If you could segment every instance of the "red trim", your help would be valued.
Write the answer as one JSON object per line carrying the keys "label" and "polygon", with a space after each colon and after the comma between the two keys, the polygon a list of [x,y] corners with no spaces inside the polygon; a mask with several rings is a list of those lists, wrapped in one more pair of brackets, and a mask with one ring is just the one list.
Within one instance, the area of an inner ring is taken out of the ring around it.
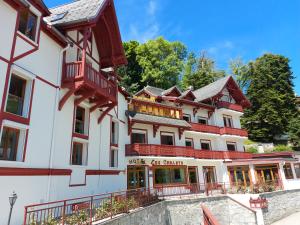
{"label": "red trim", "polygon": [[0,60],[5,61],[3,62],[9,63],[10,61],[1,56],[0,55]]}
{"label": "red trim", "polygon": [[125,172],[122,170],[86,170],[86,175],[118,175],[122,172]]}
{"label": "red trim", "polygon": [[23,153],[23,157],[22,161],[25,162],[27,148],[27,144],[28,138],[29,129],[27,129],[26,132],[25,140]]}
{"label": "red trim", "polygon": [[87,140],[89,139],[89,136],[87,135],[77,133],[73,132],[72,137],[74,137]]}
{"label": "red trim", "polygon": [[0,176],[67,176],[71,175],[72,171],[73,170],[67,169],[57,169],[39,168],[14,168],[4,167],[0,167]]}
{"label": "red trim", "polygon": [[55,88],[60,88],[60,87],[50,82],[39,76],[36,76],[37,79]]}
{"label": "red trim", "polygon": [[19,37],[30,45],[34,48],[37,48],[37,45],[33,44],[36,43],[34,41],[30,39],[31,40],[27,40],[30,38],[24,37],[24,35],[18,32],[17,33],[17,37]]}
{"label": "red trim", "polygon": [[6,112],[3,112],[0,114],[2,119],[5,120],[3,119],[9,120],[14,122],[23,124],[28,125],[29,125],[30,121],[30,119],[29,118],[25,118],[21,116]]}
{"label": "red trim", "polygon": [[44,21],[42,21],[40,27],[41,25],[41,30],[46,34],[53,40],[57,43],[62,47],[65,47],[67,44],[68,43],[54,31],[53,30],[52,28],[47,25]]}

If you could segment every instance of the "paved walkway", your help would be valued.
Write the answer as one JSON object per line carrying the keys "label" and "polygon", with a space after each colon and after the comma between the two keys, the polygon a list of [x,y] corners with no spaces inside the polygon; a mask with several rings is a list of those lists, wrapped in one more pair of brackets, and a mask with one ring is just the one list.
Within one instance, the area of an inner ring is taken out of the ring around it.
{"label": "paved walkway", "polygon": [[300,212],[296,212],[298,213],[295,213],[287,217],[276,222],[271,224],[272,225],[300,225]]}

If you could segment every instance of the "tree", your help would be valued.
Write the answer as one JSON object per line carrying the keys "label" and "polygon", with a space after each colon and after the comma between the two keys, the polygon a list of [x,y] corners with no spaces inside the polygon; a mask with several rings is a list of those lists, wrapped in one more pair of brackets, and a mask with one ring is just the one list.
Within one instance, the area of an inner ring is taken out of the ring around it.
{"label": "tree", "polygon": [[142,68],[137,61],[137,49],[140,45],[139,42],[135,41],[130,41],[128,42],[124,42],[123,45],[126,57],[127,57],[128,64],[119,68],[117,72],[122,78],[121,82],[121,86],[125,87],[128,92],[133,94],[143,88],[145,84],[142,80]]}
{"label": "tree", "polygon": [[195,54],[193,52],[188,55],[188,58],[184,67],[182,83],[183,88],[186,89],[190,86],[194,86],[194,89],[198,89],[211,83],[220,78],[225,76],[225,72],[221,70],[217,70],[215,67],[215,62],[211,59],[206,56],[204,52],[203,51],[198,59]]}
{"label": "tree", "polygon": [[298,112],[298,115],[292,118],[289,124],[289,132],[288,130],[289,138],[290,142],[296,147],[300,147],[300,116]]}
{"label": "tree", "polygon": [[240,88],[242,89],[245,93],[248,88],[251,80],[250,76],[251,76],[252,65],[252,61],[247,64],[244,63],[241,58],[236,58],[238,59],[231,60],[229,63],[231,73],[235,78]]}
{"label": "tree", "polygon": [[141,82],[150,85],[161,88],[166,89],[174,85],[178,84],[179,78],[183,68],[185,59],[187,54],[187,50],[185,45],[180,42],[170,42],[161,37],[158,38],[137,46],[137,63],[142,67],[141,78],[142,78]]}
{"label": "tree", "polygon": [[251,76],[251,81],[246,94],[252,105],[249,109],[245,110],[244,117],[242,121],[244,127],[248,130],[250,139],[252,140],[266,142],[273,142],[276,136],[286,134],[288,131],[288,126],[289,122],[297,112],[295,102],[295,97],[293,87],[293,76],[289,65],[289,61],[290,60],[280,55],[266,54],[252,62]]}

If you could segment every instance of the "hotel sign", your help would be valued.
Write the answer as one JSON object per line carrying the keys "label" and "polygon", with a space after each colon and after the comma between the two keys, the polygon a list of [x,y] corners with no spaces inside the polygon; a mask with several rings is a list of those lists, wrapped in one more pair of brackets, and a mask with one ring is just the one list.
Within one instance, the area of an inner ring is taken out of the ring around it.
{"label": "hotel sign", "polygon": [[129,161],[128,161],[130,165],[144,165],[161,166],[178,165],[182,165],[184,164],[183,161],[173,160],[160,160],[148,159],[139,158],[135,159],[129,159]]}

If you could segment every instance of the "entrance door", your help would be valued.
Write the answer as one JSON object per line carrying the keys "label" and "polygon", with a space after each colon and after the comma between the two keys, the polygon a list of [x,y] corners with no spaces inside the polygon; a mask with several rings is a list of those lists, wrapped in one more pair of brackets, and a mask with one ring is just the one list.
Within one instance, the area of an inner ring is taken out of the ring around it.
{"label": "entrance door", "polygon": [[127,174],[127,185],[128,189],[131,189],[142,188],[146,186],[145,175],[145,167],[141,167],[131,166],[132,167],[128,167]]}
{"label": "entrance door", "polygon": [[203,167],[203,170],[205,182],[207,184],[214,184],[216,183],[215,168],[216,167],[212,166],[210,167]]}
{"label": "entrance door", "polygon": [[198,183],[197,172],[197,168],[195,167],[189,167],[188,169],[189,179],[189,183],[192,184],[196,184]]}

